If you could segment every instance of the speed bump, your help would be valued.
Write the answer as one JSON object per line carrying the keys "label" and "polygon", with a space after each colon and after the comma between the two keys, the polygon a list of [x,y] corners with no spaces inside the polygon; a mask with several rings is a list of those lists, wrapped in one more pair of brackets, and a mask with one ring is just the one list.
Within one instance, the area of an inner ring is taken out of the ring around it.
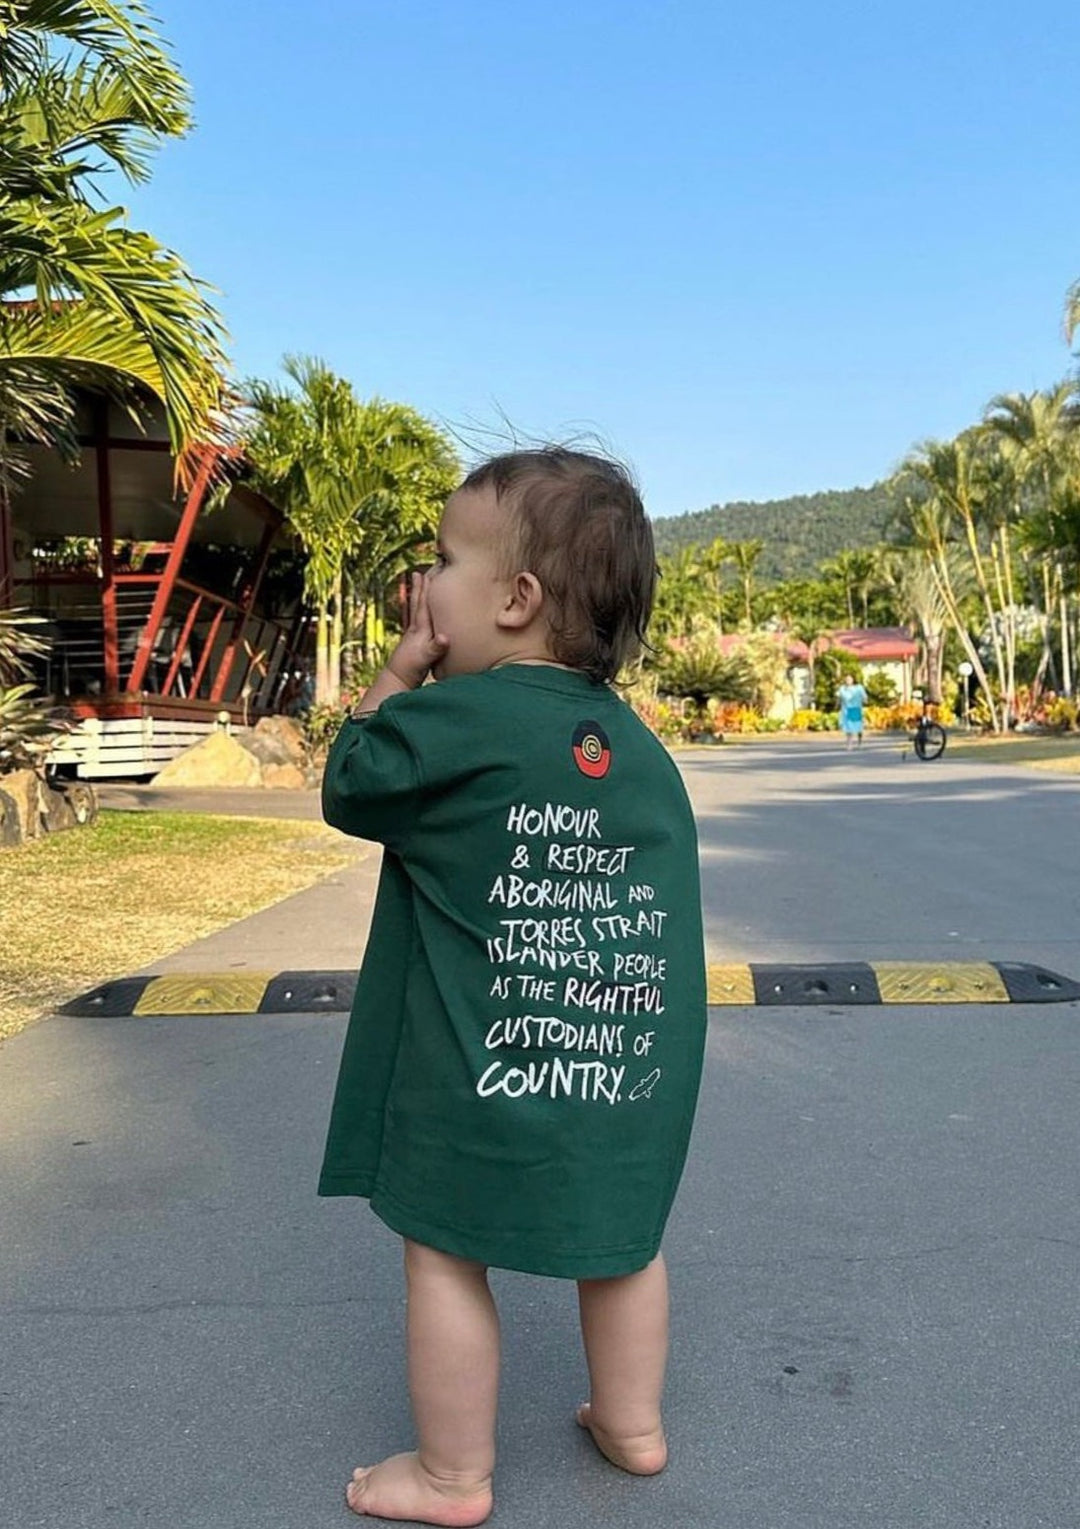
{"label": "speed bump", "polygon": [[267,986],[258,1007],[260,1013],[331,1012],[348,1011],[351,1007],[357,980],[356,973],[288,971],[275,976]]}
{"label": "speed bump", "polygon": [[873,965],[883,1002],[897,1004],[994,1003],[1011,1001],[1009,992],[995,966],[990,963],[940,963],[880,962]]}
{"label": "speed bump", "polygon": [[239,1014],[253,1013],[258,1010],[270,979],[268,974],[233,974],[189,975],[170,975],[152,978],[131,1011],[136,1015]]}
{"label": "speed bump", "polygon": [[1002,963],[995,964],[1013,1002],[1034,1002],[1057,1001],[1080,998],[1080,984],[1040,966],[1024,963]]}
{"label": "speed bump", "polygon": [[756,1001],[753,975],[749,966],[736,964],[713,964],[707,968],[707,1004],[712,1005],[752,1005]]}
{"label": "speed bump", "polygon": [[135,1006],[150,982],[155,979],[145,977],[119,979],[106,983],[79,996],[60,1008],[59,1013],[75,1017],[127,1017],[135,1013]]}
{"label": "speed bump", "polygon": [[[975,963],[882,961],[862,963],[787,964],[715,963],[707,967],[707,1005],[740,1007],[1040,1003],[1080,1000],[1080,982],[1035,964],[1014,962]],[[351,971],[290,971],[274,974],[241,972],[147,976],[114,980],[79,996],[56,1011],[74,1018],[159,1016],[347,1013],[351,1009],[358,975]]]}
{"label": "speed bump", "polygon": [[756,1003],[763,1005],[880,1004],[883,1000],[873,967],[866,963],[806,965],[755,965],[752,969]]}

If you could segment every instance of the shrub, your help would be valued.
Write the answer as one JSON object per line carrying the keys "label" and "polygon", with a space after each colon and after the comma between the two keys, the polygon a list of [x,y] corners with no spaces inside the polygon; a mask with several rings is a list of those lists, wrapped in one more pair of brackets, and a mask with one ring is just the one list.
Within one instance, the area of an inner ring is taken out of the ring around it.
{"label": "shrub", "polygon": [[817,656],[814,666],[814,699],[816,707],[825,712],[835,705],[837,691],[845,676],[851,673],[856,683],[862,683],[862,668],[858,659],[844,648],[828,648]]}
{"label": "shrub", "polygon": [[1045,715],[1046,725],[1056,730],[1064,732],[1076,731],[1078,723],[1078,701],[1065,697],[1057,697],[1046,706]]}
{"label": "shrub", "polygon": [[27,629],[42,624],[42,619],[22,610],[0,611],[0,774],[27,768],[37,768],[64,727],[37,694],[30,660],[47,652],[49,645]]}
{"label": "shrub", "polygon": [[798,732],[814,732],[836,730],[839,725],[838,713],[805,708],[794,712],[787,725],[790,730]]}
{"label": "shrub", "polygon": [[312,755],[324,755],[339,731],[348,714],[349,704],[343,699],[337,703],[322,703],[312,707],[300,717],[305,746]]}
{"label": "shrub", "polygon": [[889,675],[881,671],[876,671],[861,681],[866,689],[868,705],[880,708],[890,708],[899,698],[896,685]]}
{"label": "shrub", "polygon": [[704,708],[709,699],[749,702],[754,697],[756,682],[751,662],[741,650],[726,655],[719,647],[715,630],[710,626],[698,627],[690,637],[670,640],[653,664],[658,688],[667,694],[692,700],[700,708]]}
{"label": "shrub", "polygon": [[749,721],[756,715],[748,708],[736,701],[720,701],[714,700],[709,702],[705,712],[705,717],[711,730],[718,735],[740,733],[754,730]]}
{"label": "shrub", "polygon": [[921,706],[911,703],[898,703],[885,706],[868,706],[864,715],[868,728],[875,730],[895,731],[913,729],[921,712]]}

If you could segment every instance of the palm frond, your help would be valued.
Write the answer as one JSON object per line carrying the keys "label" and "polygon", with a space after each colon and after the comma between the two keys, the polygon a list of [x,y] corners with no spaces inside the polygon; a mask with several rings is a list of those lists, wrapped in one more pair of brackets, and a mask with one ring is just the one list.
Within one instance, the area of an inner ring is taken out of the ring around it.
{"label": "palm frond", "polygon": [[191,442],[215,439],[215,416],[221,407],[226,365],[223,327],[204,290],[177,256],[144,233],[123,226],[118,209],[100,214],[74,203],[58,209],[22,208],[33,215],[18,218],[0,207],[0,291],[18,290],[33,282],[38,304],[0,309],[0,367],[33,362],[53,375],[62,371],[72,381],[81,381],[88,369],[99,375],[112,371],[147,388],[164,402],[174,451],[181,453]]}
{"label": "palm frond", "polygon": [[0,87],[7,94],[19,81],[47,67],[52,52],[68,56],[73,45],[109,65],[124,77],[147,122],[164,112],[188,115],[189,89],[157,34],[150,10],[138,0],[15,0],[7,0],[0,10]]}

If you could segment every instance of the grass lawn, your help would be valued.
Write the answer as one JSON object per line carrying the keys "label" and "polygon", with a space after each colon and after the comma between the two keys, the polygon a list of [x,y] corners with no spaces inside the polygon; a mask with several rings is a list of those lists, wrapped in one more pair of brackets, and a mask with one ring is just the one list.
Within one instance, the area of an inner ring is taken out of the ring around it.
{"label": "grass lawn", "polygon": [[356,845],[321,823],[218,817],[192,813],[107,811],[88,827],[61,832],[14,849],[0,850],[0,1039],[14,1034],[34,1018],[89,986],[131,973],[166,954],[307,887],[356,859]]}
{"label": "grass lawn", "polygon": [[1080,773],[1080,734],[1037,736],[1011,734],[1006,736],[965,736],[962,731],[950,732],[947,747],[947,757],[977,758],[988,763],[1026,764],[1038,768],[1065,773]]}
{"label": "grass lawn", "polygon": [[[1034,736],[1022,734],[996,735],[966,734],[960,727],[949,727],[946,758],[978,759],[987,763],[1022,764],[1050,771],[1080,774],[1080,734]],[[842,744],[843,734],[836,732],[782,732],[726,735],[722,747],[730,746],[791,744],[795,745]],[[876,743],[885,742],[895,744],[897,750],[911,749],[912,734],[897,730],[888,732],[868,732],[866,737]],[[714,749],[716,745],[694,744],[673,744],[673,751]]]}

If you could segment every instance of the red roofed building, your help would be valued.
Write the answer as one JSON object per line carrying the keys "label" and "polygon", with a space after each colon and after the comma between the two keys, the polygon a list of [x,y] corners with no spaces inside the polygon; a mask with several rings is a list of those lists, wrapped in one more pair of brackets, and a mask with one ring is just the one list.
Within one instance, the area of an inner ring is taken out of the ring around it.
{"label": "red roofed building", "polygon": [[[920,654],[920,645],[903,627],[834,630],[822,634],[815,644],[815,657],[826,651],[838,649],[851,654],[860,666],[864,679],[874,673],[884,674],[894,683],[900,700],[907,703],[912,697],[914,670]],[[785,647],[787,660],[787,682],[778,692],[769,715],[787,721],[795,710],[813,707],[808,647],[802,640],[778,631],[771,635],[776,643]],[[728,633],[717,638],[722,652],[736,652],[745,639],[744,633]]]}

